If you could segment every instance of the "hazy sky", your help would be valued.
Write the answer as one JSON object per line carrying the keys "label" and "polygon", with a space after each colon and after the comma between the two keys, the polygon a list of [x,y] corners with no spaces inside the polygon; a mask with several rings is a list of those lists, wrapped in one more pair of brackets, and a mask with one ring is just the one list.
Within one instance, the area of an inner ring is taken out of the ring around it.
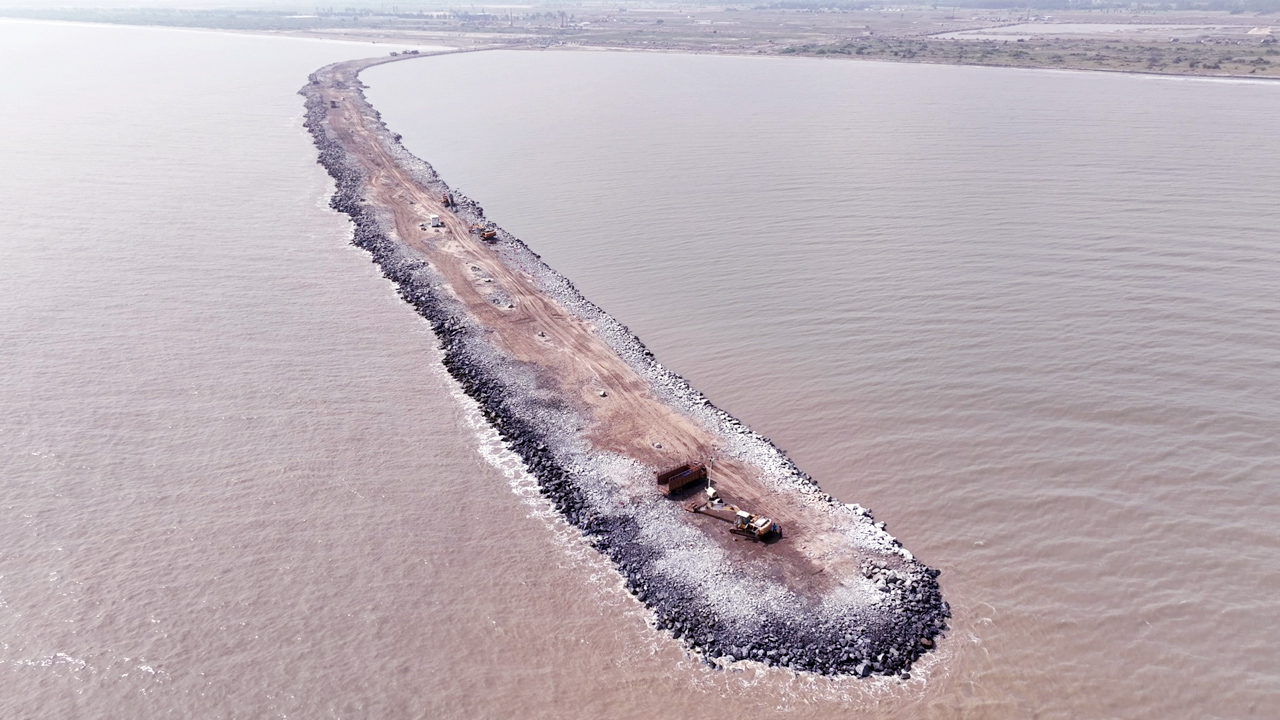
{"label": "hazy sky", "polygon": [[414,0],[387,2],[376,0],[0,0],[0,7],[43,8],[131,8],[146,7],[151,8],[166,7],[190,9],[212,9],[221,8],[295,10],[301,12],[312,11],[318,7],[341,9],[351,7],[390,10],[394,7],[402,11],[410,11],[421,8],[438,8],[445,7],[462,8],[471,6],[488,8],[539,5],[544,3],[536,0],[525,3],[511,2],[493,3],[441,0]]}

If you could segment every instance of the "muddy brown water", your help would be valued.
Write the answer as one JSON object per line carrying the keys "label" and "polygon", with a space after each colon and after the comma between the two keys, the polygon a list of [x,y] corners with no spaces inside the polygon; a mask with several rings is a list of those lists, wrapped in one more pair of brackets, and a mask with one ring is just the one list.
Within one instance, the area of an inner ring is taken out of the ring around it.
{"label": "muddy brown water", "polygon": [[1280,213],[1272,199],[1280,177],[1278,85],[912,65],[585,53],[497,53],[417,60],[369,71],[370,98],[406,142],[718,403],[778,443],[835,495],[871,507],[921,560],[941,568],[955,628],[910,682],[816,680],[777,672],[708,670],[655,631],[609,569],[556,520],[439,368],[430,331],[401,304],[325,205],[328,183],[302,128],[298,88],[318,65],[370,53],[368,46],[211,33],[1,22],[0,56],[13,71],[0,123],[7,211],[0,220],[0,663],[6,674],[0,717],[742,717],[1271,717],[1277,689],[1280,426]]}

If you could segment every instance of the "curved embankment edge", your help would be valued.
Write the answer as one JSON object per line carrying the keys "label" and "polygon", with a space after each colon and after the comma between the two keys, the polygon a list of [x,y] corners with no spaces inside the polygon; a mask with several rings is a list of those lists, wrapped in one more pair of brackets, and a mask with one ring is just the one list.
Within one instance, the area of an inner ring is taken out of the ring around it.
{"label": "curved embankment edge", "polygon": [[[352,72],[351,96],[377,125],[377,140],[423,187],[439,193],[452,192],[462,219],[497,230],[496,251],[505,262],[533,276],[542,290],[575,315],[591,323],[597,332],[667,403],[703,423],[725,440],[727,451],[761,466],[777,491],[796,493],[816,512],[826,512],[858,548],[866,549],[859,577],[817,597],[794,592],[778,581],[731,567],[681,522],[672,504],[657,498],[621,505],[614,478],[638,471],[622,459],[593,451],[581,435],[582,418],[540,390],[536,370],[505,355],[448,289],[429,262],[398,238],[392,218],[364,200],[366,180],[358,164],[325,124],[328,110],[319,90],[322,73],[343,63],[316,72],[300,92],[306,99],[306,125],[319,151],[318,161],[336,181],[331,207],[350,216],[354,226],[353,243],[369,252],[404,300],[431,324],[443,351],[443,364],[513,451],[519,455],[545,495],[567,521],[579,528],[588,542],[613,561],[630,592],[654,612],[658,628],[669,631],[710,662],[748,660],[824,674],[906,674],[913,662],[933,646],[951,614],[937,583],[938,572],[919,563],[860,506],[837,503],[769,441],[713,405],[682,378],[662,366],[631,331],[590,302],[519,240],[487,220],[480,205],[450,190],[429,165],[408,152],[369,104]],[[348,63],[358,70],[378,62]]]}

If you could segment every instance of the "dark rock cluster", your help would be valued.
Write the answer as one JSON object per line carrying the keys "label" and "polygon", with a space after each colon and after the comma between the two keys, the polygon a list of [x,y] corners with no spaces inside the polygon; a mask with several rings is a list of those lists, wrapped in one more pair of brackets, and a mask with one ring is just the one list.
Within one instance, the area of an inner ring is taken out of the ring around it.
{"label": "dark rock cluster", "polygon": [[[671,633],[712,663],[745,660],[825,674],[906,674],[914,661],[933,646],[951,614],[937,583],[938,572],[917,562],[885,533],[883,560],[866,560],[861,574],[840,597],[806,597],[740,571],[705,572],[716,560],[711,556],[700,569],[672,561],[674,549],[691,544],[676,531],[655,535],[652,527],[671,522],[674,511],[661,501],[625,505],[600,502],[608,472],[585,448],[578,434],[580,421],[571,410],[538,390],[538,371],[498,352],[458,301],[443,289],[441,278],[428,263],[395,238],[392,224],[362,201],[364,177],[324,125],[327,110],[314,77],[301,93],[306,99],[306,124],[319,151],[319,161],[337,183],[331,206],[350,217],[354,225],[353,243],[369,252],[403,299],[430,323],[443,351],[443,364],[512,451],[520,456],[545,496],[568,522],[580,529],[587,541],[614,563],[630,592],[654,612],[657,627]],[[635,363],[645,363],[650,376],[664,378],[669,396],[706,409],[741,433],[783,458],[776,448],[709,403],[677,377],[666,372],[630,333],[613,321],[617,346]],[[840,505],[785,460],[784,467],[833,513],[864,523],[868,532],[876,533],[868,511]],[[471,222],[485,222],[481,206],[453,192],[459,214]],[[536,262],[537,256],[500,228],[499,241],[520,249],[520,262]],[[423,162],[418,170],[424,183],[445,193],[450,191]],[[381,141],[398,148],[397,139],[387,132]],[[681,558],[704,559],[697,548]],[[568,283],[548,269],[556,282]]]}

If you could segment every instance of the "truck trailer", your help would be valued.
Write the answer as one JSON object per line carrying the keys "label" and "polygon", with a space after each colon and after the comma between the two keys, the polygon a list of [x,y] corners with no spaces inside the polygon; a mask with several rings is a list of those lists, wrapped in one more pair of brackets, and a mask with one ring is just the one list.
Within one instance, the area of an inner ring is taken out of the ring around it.
{"label": "truck trailer", "polygon": [[665,495],[669,496],[675,492],[695,482],[706,480],[708,476],[706,466],[699,462],[689,462],[657,474],[657,483],[661,492]]}

